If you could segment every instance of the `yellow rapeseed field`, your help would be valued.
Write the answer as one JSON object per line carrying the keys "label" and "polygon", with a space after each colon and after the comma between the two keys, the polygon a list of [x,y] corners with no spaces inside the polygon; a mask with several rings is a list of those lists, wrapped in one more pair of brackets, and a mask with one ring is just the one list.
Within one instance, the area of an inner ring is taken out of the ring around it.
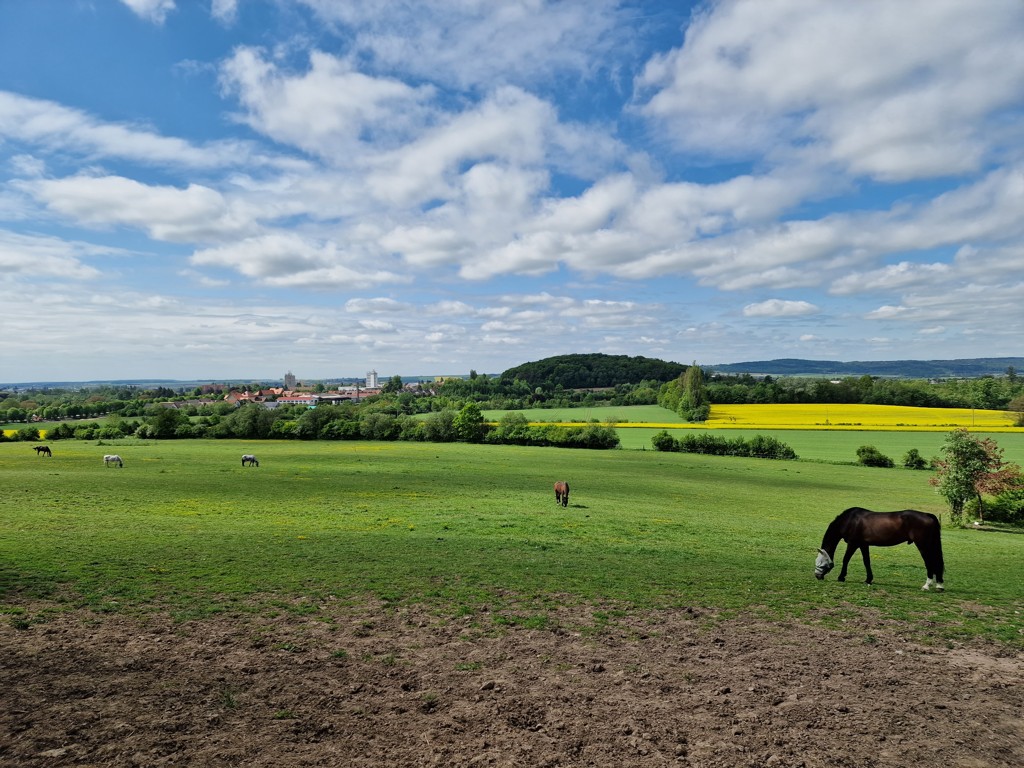
{"label": "yellow rapeseed field", "polygon": [[703,425],[708,428],[808,429],[903,430],[945,431],[960,427],[987,432],[1020,431],[1020,427],[1014,427],[1015,414],[997,410],[933,408],[854,404],[768,404],[764,405],[712,405],[710,419]]}
{"label": "yellow rapeseed field", "polygon": [[[709,420],[703,423],[630,421],[613,424],[621,428],[643,428],[666,429],[692,428],[713,429],[810,430],[949,431],[958,427],[980,432],[1024,432],[1024,427],[1014,426],[1016,414],[1007,411],[850,404],[766,404],[762,405],[712,405]],[[555,423],[565,426],[580,426],[572,422],[531,422],[531,424]]]}

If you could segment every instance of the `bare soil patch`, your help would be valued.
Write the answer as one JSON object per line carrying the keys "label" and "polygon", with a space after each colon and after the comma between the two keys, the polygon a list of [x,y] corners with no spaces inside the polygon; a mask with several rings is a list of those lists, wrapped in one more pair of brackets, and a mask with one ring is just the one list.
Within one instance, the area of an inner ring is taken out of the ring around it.
{"label": "bare soil patch", "polygon": [[593,624],[593,614],[567,607],[554,628],[497,627],[490,619],[440,617],[423,608],[347,607],[324,606],[313,618],[286,611],[272,618],[256,615],[177,623],[167,616],[130,617],[66,612],[27,628],[5,619],[0,629],[0,766],[728,766],[857,766],[1024,766],[1024,658],[992,647],[940,648],[919,645],[897,626],[862,616],[836,631],[819,624],[742,619],[715,620],[694,610],[634,613],[597,632],[572,629]]}

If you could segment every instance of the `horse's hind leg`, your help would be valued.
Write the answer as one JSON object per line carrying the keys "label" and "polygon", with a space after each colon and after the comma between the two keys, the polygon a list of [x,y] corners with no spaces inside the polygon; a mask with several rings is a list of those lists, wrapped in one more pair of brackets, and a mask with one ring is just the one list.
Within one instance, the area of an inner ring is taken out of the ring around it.
{"label": "horse's hind leg", "polygon": [[928,591],[933,585],[937,591],[944,591],[944,586],[942,580],[943,573],[941,549],[936,557],[936,552],[930,550],[929,545],[924,542],[918,542],[916,545],[925,563],[927,576],[926,581],[922,587],[922,591]]}
{"label": "horse's hind leg", "polygon": [[866,574],[866,584],[870,585],[873,581],[873,574],[870,563],[869,547],[865,543],[861,548]]}

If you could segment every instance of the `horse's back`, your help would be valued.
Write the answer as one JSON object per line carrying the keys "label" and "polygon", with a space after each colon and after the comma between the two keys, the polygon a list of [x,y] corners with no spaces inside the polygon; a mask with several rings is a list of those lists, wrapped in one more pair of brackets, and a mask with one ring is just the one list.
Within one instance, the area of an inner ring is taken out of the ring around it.
{"label": "horse's back", "polygon": [[837,517],[837,521],[843,518],[843,536],[847,541],[860,540],[867,544],[879,546],[889,546],[901,543],[913,543],[931,538],[937,535],[940,526],[938,518],[933,514],[910,509],[882,512],[877,512],[860,507],[851,507]]}

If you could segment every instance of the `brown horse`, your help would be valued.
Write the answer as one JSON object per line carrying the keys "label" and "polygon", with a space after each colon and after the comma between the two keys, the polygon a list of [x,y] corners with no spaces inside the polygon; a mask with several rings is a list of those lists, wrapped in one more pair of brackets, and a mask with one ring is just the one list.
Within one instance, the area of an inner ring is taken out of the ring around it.
{"label": "brown horse", "polygon": [[568,482],[562,481],[554,483],[554,489],[556,504],[560,504],[564,507],[568,506],[569,496],[569,486]]}
{"label": "brown horse", "polygon": [[49,447],[44,445],[36,446],[33,447],[37,454],[37,457],[41,455],[52,457],[52,452]]}
{"label": "brown horse", "polygon": [[815,577],[820,580],[834,567],[834,555],[841,538],[848,543],[838,580],[845,581],[848,564],[855,550],[861,550],[867,576],[866,583],[872,584],[873,575],[870,563],[869,546],[891,546],[906,542],[915,544],[922,556],[926,567],[927,579],[922,589],[929,590],[932,585],[940,592],[944,589],[943,582],[944,564],[938,519],[935,515],[914,510],[907,510],[891,512],[875,512],[855,506],[844,511],[831,522],[824,535],[815,565]]}

